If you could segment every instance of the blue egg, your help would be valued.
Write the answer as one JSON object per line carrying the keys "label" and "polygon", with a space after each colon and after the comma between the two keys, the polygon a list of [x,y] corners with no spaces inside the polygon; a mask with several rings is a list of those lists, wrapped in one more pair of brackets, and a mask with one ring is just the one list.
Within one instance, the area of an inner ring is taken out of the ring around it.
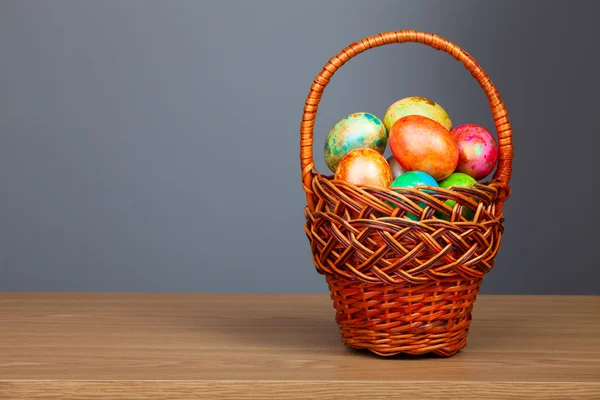
{"label": "blue egg", "polygon": [[433,186],[437,187],[439,186],[436,180],[430,175],[424,172],[418,171],[410,171],[402,174],[395,179],[391,184],[390,188],[399,187],[407,187],[412,188],[420,185]]}
{"label": "blue egg", "polygon": [[[437,181],[430,175],[424,172],[418,171],[410,171],[402,174],[395,179],[390,186],[390,188],[413,188],[419,186],[426,186],[439,187]],[[410,213],[405,214],[409,219],[417,221],[421,219],[419,217]],[[422,202],[418,203],[421,208],[425,208],[426,204]]]}

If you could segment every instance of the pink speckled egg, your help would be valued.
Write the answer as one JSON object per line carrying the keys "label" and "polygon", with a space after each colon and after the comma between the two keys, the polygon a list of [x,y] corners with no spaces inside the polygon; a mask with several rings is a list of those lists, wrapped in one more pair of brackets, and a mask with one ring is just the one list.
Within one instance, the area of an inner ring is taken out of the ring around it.
{"label": "pink speckled egg", "polygon": [[457,143],[459,152],[459,158],[456,172],[467,174],[477,180],[483,179],[493,171],[496,165],[498,158],[498,147],[492,135],[484,128],[478,125],[472,124],[464,124],[452,129],[451,134]]}

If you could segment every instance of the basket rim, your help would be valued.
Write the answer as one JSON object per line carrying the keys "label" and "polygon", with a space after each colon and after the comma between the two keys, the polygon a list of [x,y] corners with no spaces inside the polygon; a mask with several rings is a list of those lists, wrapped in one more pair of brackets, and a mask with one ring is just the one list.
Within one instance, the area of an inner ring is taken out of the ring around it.
{"label": "basket rim", "polygon": [[[456,206],[461,207],[457,212],[458,221],[456,218],[451,219],[451,223],[472,222],[463,218],[462,211],[465,207],[474,212],[482,208],[492,208],[491,215],[485,220],[503,220],[503,214],[494,210],[501,192],[498,190],[498,186],[491,183],[477,183],[469,187],[454,186],[450,188],[445,188],[423,185],[412,188],[407,187],[399,188],[388,188],[359,184],[353,184],[346,181],[334,179],[331,175],[327,176],[319,175],[312,180],[312,187],[315,198],[333,204],[335,200],[344,200],[348,203],[358,199],[367,203],[375,210],[384,213],[385,217],[395,217],[394,210],[406,204],[415,211],[422,207],[418,203],[435,208],[437,212],[441,212],[447,217],[451,217]],[[455,201],[455,206],[451,208],[447,201]],[[335,192],[329,191],[333,187]],[[360,212],[359,207],[354,210]]]}

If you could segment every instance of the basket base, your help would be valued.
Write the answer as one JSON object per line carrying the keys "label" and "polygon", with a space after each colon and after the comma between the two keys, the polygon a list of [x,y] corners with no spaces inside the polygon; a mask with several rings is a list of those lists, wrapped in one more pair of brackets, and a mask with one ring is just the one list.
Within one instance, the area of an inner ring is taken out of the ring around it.
{"label": "basket base", "polygon": [[326,276],[343,343],[352,348],[365,349],[382,356],[390,356],[402,353],[407,354],[421,354],[432,353],[442,356],[451,356],[466,346],[466,341],[471,320],[471,312],[482,280],[450,280],[402,286],[390,286],[353,281],[343,280],[333,276]]}

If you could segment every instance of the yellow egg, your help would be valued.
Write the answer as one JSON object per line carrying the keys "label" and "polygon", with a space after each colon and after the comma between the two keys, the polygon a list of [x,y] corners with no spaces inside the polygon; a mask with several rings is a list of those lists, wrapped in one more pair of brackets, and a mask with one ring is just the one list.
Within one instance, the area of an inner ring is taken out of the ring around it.
{"label": "yellow egg", "polygon": [[397,101],[390,106],[387,110],[384,117],[384,124],[388,132],[389,132],[396,121],[408,115],[420,115],[432,119],[440,124],[449,131],[452,129],[452,123],[448,114],[440,105],[433,101],[422,97],[408,97]]}

